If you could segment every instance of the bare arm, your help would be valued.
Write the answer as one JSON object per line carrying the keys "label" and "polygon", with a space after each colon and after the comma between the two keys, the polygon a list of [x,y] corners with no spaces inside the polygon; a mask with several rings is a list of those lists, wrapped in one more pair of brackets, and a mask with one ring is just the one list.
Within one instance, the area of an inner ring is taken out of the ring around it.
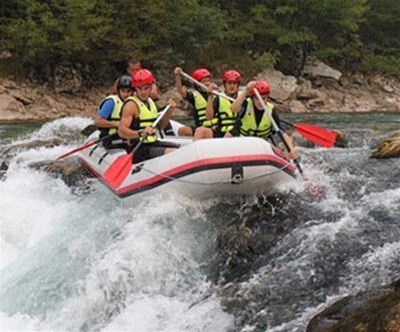
{"label": "bare arm", "polygon": [[135,119],[139,117],[139,110],[137,106],[134,102],[130,101],[123,106],[122,114],[118,131],[119,136],[123,138],[130,139],[135,139],[140,137],[140,134],[138,130],[132,130],[130,127],[132,123]]}
{"label": "bare arm", "polygon": [[101,116],[98,116],[95,121],[95,125],[99,128],[118,128],[119,124],[119,121],[109,121],[105,119]]}
{"label": "bare arm", "polygon": [[159,100],[158,88],[157,87],[156,82],[154,82],[151,89],[150,98],[154,101]]}
{"label": "bare arm", "polygon": [[184,88],[182,84],[181,75],[182,69],[179,67],[178,66],[175,70],[175,80],[177,89],[180,95],[185,99],[187,95],[187,92],[185,86]]}
{"label": "bare arm", "polygon": [[214,117],[214,104],[215,96],[212,94],[211,93],[208,97],[207,101],[206,112],[206,119],[208,120],[212,120]]}
{"label": "bare arm", "polygon": [[237,99],[232,103],[231,107],[231,111],[235,113],[239,112],[243,103],[247,97],[250,91],[255,87],[256,83],[255,81],[250,81],[246,86],[245,90],[242,91],[239,95]]}
{"label": "bare arm", "polygon": [[171,117],[172,110],[176,107],[176,104],[174,100],[170,99],[168,104],[170,105],[170,108],[165,115],[161,120],[158,126],[158,128],[163,129],[167,127],[170,121]]}

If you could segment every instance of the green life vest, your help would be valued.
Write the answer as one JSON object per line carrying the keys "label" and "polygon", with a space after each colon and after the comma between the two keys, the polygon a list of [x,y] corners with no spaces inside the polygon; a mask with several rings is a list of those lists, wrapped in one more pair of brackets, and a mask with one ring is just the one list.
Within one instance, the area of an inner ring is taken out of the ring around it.
{"label": "green life vest", "polygon": [[197,127],[201,127],[201,126],[210,128],[211,127],[218,124],[218,119],[219,118],[215,117],[211,120],[206,120],[206,113],[207,101],[201,94],[201,93],[195,90],[194,92],[193,90],[195,112],[195,119],[196,125]]}
{"label": "green life vest", "polygon": [[[109,100],[112,99],[114,103],[114,107],[112,112],[108,119],[105,119],[112,122],[115,122],[120,121],[121,117],[121,112],[122,106],[124,103],[119,97],[118,95],[111,95],[107,97],[100,103],[99,110],[100,110],[104,103]],[[118,128],[102,128],[100,129],[101,133],[101,137],[107,136],[110,135],[115,134],[118,132]]]}
{"label": "green life vest", "polygon": [[[243,118],[241,119],[240,136],[250,136],[259,137],[265,139],[271,134],[273,128],[272,123],[265,111],[260,122],[257,127],[257,125],[255,116],[255,112],[260,112],[257,110],[255,110],[253,102],[251,98],[247,98],[247,106]],[[266,111],[272,116],[273,105],[267,102],[266,107]]]}
{"label": "green life vest", "polygon": [[[158,116],[158,112],[157,107],[152,99],[148,97],[147,101],[150,108],[142,101],[138,97],[134,96],[135,97],[128,97],[125,102],[132,101],[138,105],[140,114],[138,119],[134,120],[130,128],[134,130],[139,130],[144,129],[147,127],[151,127],[156,120]],[[146,137],[143,141],[143,143],[153,143],[157,141],[156,134],[150,135]]]}
{"label": "green life vest", "polygon": [[232,112],[231,109],[231,102],[228,100],[222,97],[218,97],[219,98],[218,119],[218,125],[221,131],[221,132],[225,133],[230,131],[232,130],[237,119],[237,113]]}

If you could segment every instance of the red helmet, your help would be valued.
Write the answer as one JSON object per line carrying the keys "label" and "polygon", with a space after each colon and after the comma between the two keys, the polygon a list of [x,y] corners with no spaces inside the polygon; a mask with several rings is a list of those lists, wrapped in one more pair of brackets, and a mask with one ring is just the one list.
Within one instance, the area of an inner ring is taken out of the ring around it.
{"label": "red helmet", "polygon": [[153,75],[149,70],[145,69],[141,69],[134,73],[133,78],[132,85],[135,87],[140,87],[154,83],[154,79]]}
{"label": "red helmet", "polygon": [[240,83],[241,79],[241,76],[239,72],[235,70],[227,70],[229,71],[225,71],[222,77],[222,81],[225,82],[231,82]]}
{"label": "red helmet", "polygon": [[[264,94],[268,94],[270,91],[269,85],[264,81],[257,81],[255,88],[257,89],[260,95]],[[255,93],[254,89],[252,89],[249,94],[251,97],[255,95]]]}
{"label": "red helmet", "polygon": [[210,72],[206,69],[205,68],[201,68],[193,71],[191,76],[196,80],[199,81],[203,80],[204,78],[211,77],[211,76]]}

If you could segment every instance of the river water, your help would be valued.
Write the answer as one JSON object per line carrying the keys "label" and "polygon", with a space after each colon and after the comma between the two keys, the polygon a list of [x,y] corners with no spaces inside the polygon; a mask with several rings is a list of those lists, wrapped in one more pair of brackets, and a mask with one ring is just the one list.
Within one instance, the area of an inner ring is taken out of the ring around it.
{"label": "river water", "polygon": [[1,208],[0,249],[0,326],[2,331],[283,331],[304,331],[310,318],[334,300],[362,289],[389,283],[400,277],[400,159],[377,160],[368,158],[380,139],[400,128],[400,114],[323,114],[292,115],[284,117],[294,123],[305,122],[342,130],[348,138],[348,147],[328,149],[311,147],[298,147],[306,177],[325,188],[325,197],[316,197],[305,192],[300,185],[272,197],[250,197],[227,201],[218,199],[199,201],[164,193],[138,202],[135,207],[125,205],[94,180],[89,180],[90,190],[78,190],[66,186],[62,180],[28,167],[28,163],[53,159],[80,144],[82,138],[78,131],[91,122],[82,118],[66,118],[39,125],[0,125],[1,149],[13,144],[57,137],[67,140],[67,144],[51,148],[39,147],[17,151],[11,158],[8,172],[0,181]]}

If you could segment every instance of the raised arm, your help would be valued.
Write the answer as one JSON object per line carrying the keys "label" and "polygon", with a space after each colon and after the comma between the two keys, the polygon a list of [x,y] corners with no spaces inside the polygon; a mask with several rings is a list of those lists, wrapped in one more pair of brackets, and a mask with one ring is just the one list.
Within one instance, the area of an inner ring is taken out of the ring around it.
{"label": "raised arm", "polygon": [[168,104],[170,107],[169,109],[163,118],[160,122],[158,126],[159,129],[163,129],[167,127],[170,121],[172,111],[176,106],[176,104],[174,100],[173,99],[169,99]]}
{"label": "raised arm", "polygon": [[181,74],[182,70],[180,67],[176,67],[178,68],[175,68],[175,80],[177,89],[180,95],[185,99],[187,95],[187,93],[186,88],[182,85]]}
{"label": "raised arm", "polygon": [[241,92],[236,100],[232,103],[231,107],[231,111],[235,113],[239,112],[243,103],[246,99],[249,93],[256,85],[256,81],[252,81],[247,84],[245,89]]}
{"label": "raised arm", "polygon": [[212,120],[214,117],[214,107],[215,95],[211,94],[208,95],[206,110],[206,119],[208,120]]}

